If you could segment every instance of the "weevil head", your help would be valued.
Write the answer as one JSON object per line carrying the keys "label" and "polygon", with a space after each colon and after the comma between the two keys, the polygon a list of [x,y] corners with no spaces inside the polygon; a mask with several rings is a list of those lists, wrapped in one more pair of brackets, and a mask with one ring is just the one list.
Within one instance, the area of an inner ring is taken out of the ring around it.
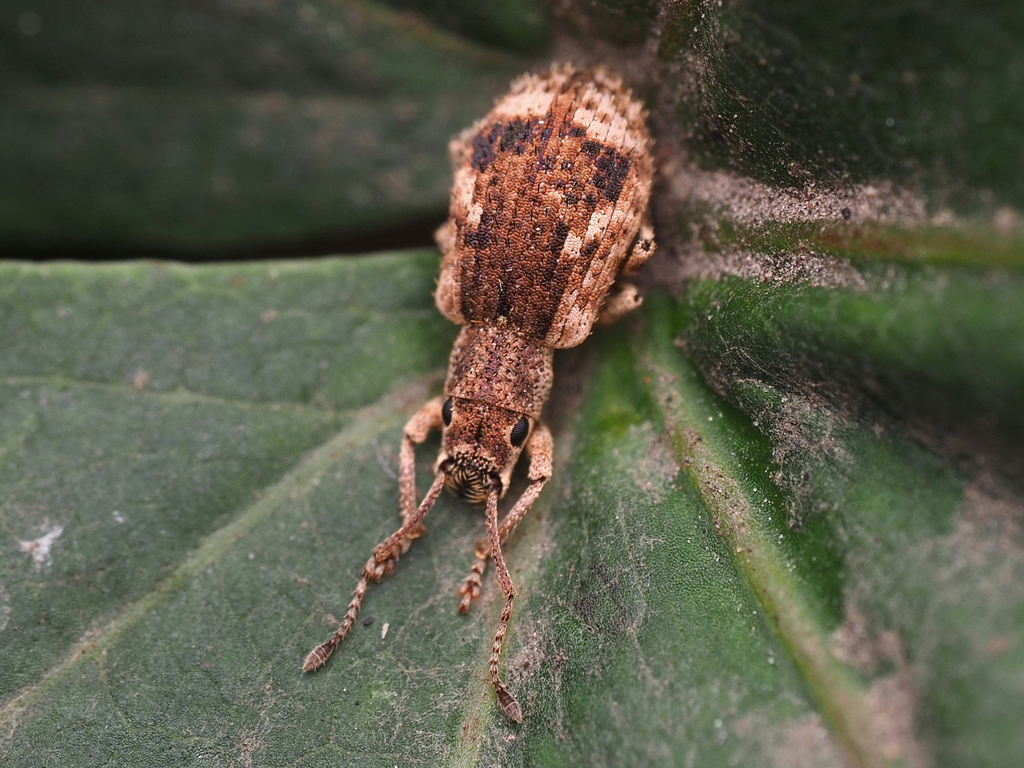
{"label": "weevil head", "polygon": [[442,448],[436,465],[446,471],[445,484],[450,490],[474,503],[484,503],[489,493],[496,488],[502,496],[507,490],[513,469],[533,427],[533,421],[529,416],[485,403],[450,396],[445,402],[442,410],[443,426]]}

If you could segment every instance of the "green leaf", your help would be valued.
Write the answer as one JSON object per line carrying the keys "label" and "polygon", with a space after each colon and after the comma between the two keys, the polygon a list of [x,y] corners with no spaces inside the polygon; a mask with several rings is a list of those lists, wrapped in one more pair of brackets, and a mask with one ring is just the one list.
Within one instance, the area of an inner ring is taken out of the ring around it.
{"label": "green leaf", "polygon": [[371,3],[291,2],[254,7],[225,0],[197,8],[189,3],[106,2],[68,8],[61,2],[41,2],[26,12],[41,28],[29,36],[6,24],[2,33],[12,60],[0,80],[0,234],[10,247],[98,244],[124,252],[139,247],[172,252],[252,249],[364,233],[376,227],[440,216],[447,202],[451,171],[446,149],[449,138],[479,116],[524,63],[442,33],[410,17],[393,14]]}
{"label": "green leaf", "polygon": [[868,0],[826,5],[800,0],[781,4],[752,0],[709,12],[702,4],[668,6],[659,52],[664,61],[689,61],[695,81],[676,77],[675,86],[692,90],[678,103],[694,149],[708,166],[738,168],[761,180],[800,187],[838,173],[858,183],[882,177],[903,183],[917,181],[948,204],[976,205],[992,194],[1018,208],[1024,201],[1019,135],[1024,129],[1024,16],[1016,3],[990,3],[985,8],[959,1],[938,7],[893,4]]}
{"label": "green leaf", "polygon": [[[482,519],[463,503],[445,498],[431,515],[429,535],[417,542],[393,577],[371,592],[363,613],[375,622],[358,628],[324,672],[302,677],[297,670],[306,651],[331,631],[366,552],[396,525],[396,426],[429,392],[412,365],[390,374],[343,342],[321,360],[310,354],[306,367],[324,371],[342,365],[374,370],[380,398],[338,411],[327,407],[340,396],[330,383],[298,396],[275,387],[276,368],[255,372],[247,390],[225,391],[247,368],[236,344],[261,361],[261,336],[293,316],[321,327],[298,335],[316,350],[316,335],[355,339],[382,314],[389,326],[373,337],[395,339],[419,323],[436,263],[433,257],[380,258],[257,267],[11,268],[10,284],[36,283],[23,312],[68,321],[88,312],[66,300],[90,280],[90,295],[114,285],[134,298],[109,308],[85,355],[91,359],[130,336],[177,345],[204,393],[188,393],[156,371],[139,388],[136,370],[117,358],[88,378],[59,375],[67,361],[54,361],[12,378],[27,391],[8,454],[5,466],[69,465],[64,453],[88,455],[83,469],[55,491],[52,470],[4,486],[22,489],[4,508],[34,510],[35,516],[7,515],[4,526],[26,541],[40,524],[61,530],[41,564],[8,543],[10,612],[4,656],[22,661],[5,675],[5,758],[13,764],[74,758],[77,762],[210,759],[241,760],[249,753],[271,763],[352,756],[428,764],[487,762],[484,746],[513,733],[494,703],[484,672],[498,603],[494,587],[469,619],[458,615],[455,587],[468,572]],[[691,490],[677,486],[675,460],[620,337],[593,363],[596,380],[577,417],[559,427],[559,477],[509,552],[522,594],[508,658],[509,674],[523,697],[529,725],[515,747],[529,756],[634,756],[680,749],[693,738],[710,757],[753,753],[791,719],[820,729],[797,674]],[[238,301],[209,302],[202,333],[189,323],[137,323],[158,292],[167,306],[186,305],[208,291],[243,292]],[[609,725],[653,708],[649,738],[620,744]],[[272,456],[263,475],[240,474],[241,452]],[[737,746],[719,735],[736,719],[751,732]],[[438,341],[450,342],[451,328],[432,316],[425,330]],[[155,444],[115,447],[135,425]],[[436,439],[419,453],[424,487]],[[402,274],[419,295],[395,298]],[[84,445],[39,436],[75,431]],[[707,660],[727,637],[728,657]],[[380,348],[384,358],[402,358],[403,348]],[[205,474],[216,474],[235,494],[218,489]],[[139,454],[166,458],[140,468]],[[679,706],[693,715],[674,727]],[[46,349],[42,330],[31,346]],[[80,343],[68,332],[73,358]]]}
{"label": "green leaf", "polygon": [[[389,243],[441,221],[450,182],[447,139],[477,118],[517,71],[547,66],[540,48],[624,75],[649,108],[659,172],[653,203],[660,252],[644,271],[645,308],[557,358],[556,393],[545,414],[556,438],[555,476],[506,549],[518,593],[501,672],[524,706],[525,723],[512,725],[495,704],[486,669],[502,600],[489,572],[483,598],[463,617],[456,596],[483,528],[480,511],[445,495],[395,572],[368,592],[359,622],[323,671],[300,674],[303,657],[335,628],[371,548],[397,527],[397,450],[403,421],[439,389],[455,329],[432,306],[438,254],[430,249],[353,258],[193,267],[164,264],[0,264],[0,761],[5,765],[482,765],[1007,766],[1024,750],[1024,463],[1024,307],[1021,162],[1024,55],[1018,6],[767,3],[689,4],[644,0],[556,4],[432,2],[132,3],[110,0],[76,7],[50,1],[7,11],[0,32],[0,244],[37,254],[304,252],[325,239],[351,251],[355,234]],[[417,451],[419,490],[430,483],[437,436]]]}
{"label": "green leaf", "polygon": [[548,10],[544,3],[537,0],[381,0],[391,7],[419,13],[441,27],[461,34],[479,42],[526,53],[539,52],[548,40]]}
{"label": "green leaf", "polygon": [[[926,718],[928,744],[954,756],[997,756],[1015,742],[1021,691],[999,684],[1022,663],[1018,646],[1005,647],[1023,610],[1014,548],[993,553],[1008,522],[980,488],[904,438],[857,425],[769,387],[747,385],[744,403],[759,405],[764,436],[708,389],[671,341],[680,325],[666,301],[658,301],[629,329],[604,334],[560,363],[557,476],[508,550],[520,594],[505,664],[528,720],[520,730],[502,719],[484,673],[499,602],[493,584],[469,618],[458,615],[455,588],[468,571],[482,516],[446,497],[394,575],[369,592],[360,624],[325,670],[305,677],[297,671],[305,653],[331,631],[367,552],[397,525],[396,427],[436,385],[453,330],[431,310],[429,292],[437,256],[424,255],[236,267],[7,267],[6,323],[30,329],[21,352],[4,357],[5,496],[4,655],[4,758],[13,766],[52,761],[136,763],[149,759],[289,762],[300,759],[475,764],[494,758],[540,764],[631,763],[689,754],[702,764],[775,765],[791,753],[867,765],[916,760],[928,748],[914,737],[915,717]],[[298,324],[286,360],[265,366],[276,328]],[[36,558],[18,544],[49,535],[49,556]],[[403,336],[417,332],[426,368],[410,360]],[[427,483],[436,438],[420,451],[420,488]],[[356,399],[349,392],[359,368],[377,387]],[[123,298],[100,307],[94,300],[108,291]],[[375,358],[359,344],[376,338]]]}

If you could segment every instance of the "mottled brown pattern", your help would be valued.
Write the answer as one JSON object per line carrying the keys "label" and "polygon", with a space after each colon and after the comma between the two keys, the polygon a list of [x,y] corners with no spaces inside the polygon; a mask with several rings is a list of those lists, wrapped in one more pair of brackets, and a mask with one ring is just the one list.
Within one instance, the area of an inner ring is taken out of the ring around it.
{"label": "mottled brown pattern", "polygon": [[445,392],[449,395],[488,403],[538,419],[550,393],[553,381],[553,349],[540,342],[525,338],[516,331],[471,325],[464,328],[455,342],[451,356]]}
{"label": "mottled brown pattern", "polygon": [[518,81],[487,117],[453,141],[452,155],[457,167],[448,226],[438,237],[444,255],[437,299],[440,310],[452,321],[515,329],[524,336],[561,348],[575,346],[586,337],[642,223],[648,202],[653,171],[643,110],[619,82],[603,74],[561,68],[544,77],[528,76]]}

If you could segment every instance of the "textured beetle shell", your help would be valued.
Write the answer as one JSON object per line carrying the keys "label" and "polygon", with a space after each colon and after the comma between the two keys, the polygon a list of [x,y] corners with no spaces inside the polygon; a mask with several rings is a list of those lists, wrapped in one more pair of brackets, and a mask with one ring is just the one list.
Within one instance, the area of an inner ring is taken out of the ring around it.
{"label": "textured beetle shell", "polygon": [[450,356],[448,377],[445,389],[446,395],[483,402],[538,419],[551,391],[553,382],[553,349],[542,342],[528,339],[512,330],[469,325],[463,329],[457,338]]}
{"label": "textured beetle shell", "polygon": [[436,297],[438,309],[451,321],[507,329],[557,349],[578,346],[587,336],[641,226],[651,191],[653,169],[643,107],[618,80],[602,72],[584,72],[561,66],[542,76],[528,75],[518,79],[487,116],[454,139],[449,149],[456,169],[448,222],[437,234],[444,255]]}

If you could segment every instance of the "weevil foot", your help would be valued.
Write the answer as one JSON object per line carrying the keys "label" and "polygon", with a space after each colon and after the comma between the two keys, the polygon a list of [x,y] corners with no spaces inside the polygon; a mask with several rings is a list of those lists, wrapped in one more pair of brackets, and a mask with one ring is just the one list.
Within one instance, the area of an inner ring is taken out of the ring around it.
{"label": "weevil foot", "polygon": [[598,325],[607,325],[615,322],[641,305],[642,299],[636,287],[629,283],[620,283],[615,293],[609,295],[601,311],[597,321]]}
{"label": "weevil foot", "polygon": [[302,668],[304,673],[308,673],[317,669],[325,664],[332,654],[337,644],[333,639],[318,646],[309,653],[305,660]]}
{"label": "weevil foot", "polygon": [[512,720],[518,723],[523,723],[522,709],[516,698],[510,693],[500,684],[495,687],[495,691],[500,705],[505,714]]}
{"label": "weevil foot", "polygon": [[471,573],[465,580],[463,584],[459,589],[458,593],[461,597],[459,609],[461,613],[467,613],[472,602],[481,596],[481,580],[486,568],[486,558],[481,558],[478,551],[478,559],[474,562]]}

